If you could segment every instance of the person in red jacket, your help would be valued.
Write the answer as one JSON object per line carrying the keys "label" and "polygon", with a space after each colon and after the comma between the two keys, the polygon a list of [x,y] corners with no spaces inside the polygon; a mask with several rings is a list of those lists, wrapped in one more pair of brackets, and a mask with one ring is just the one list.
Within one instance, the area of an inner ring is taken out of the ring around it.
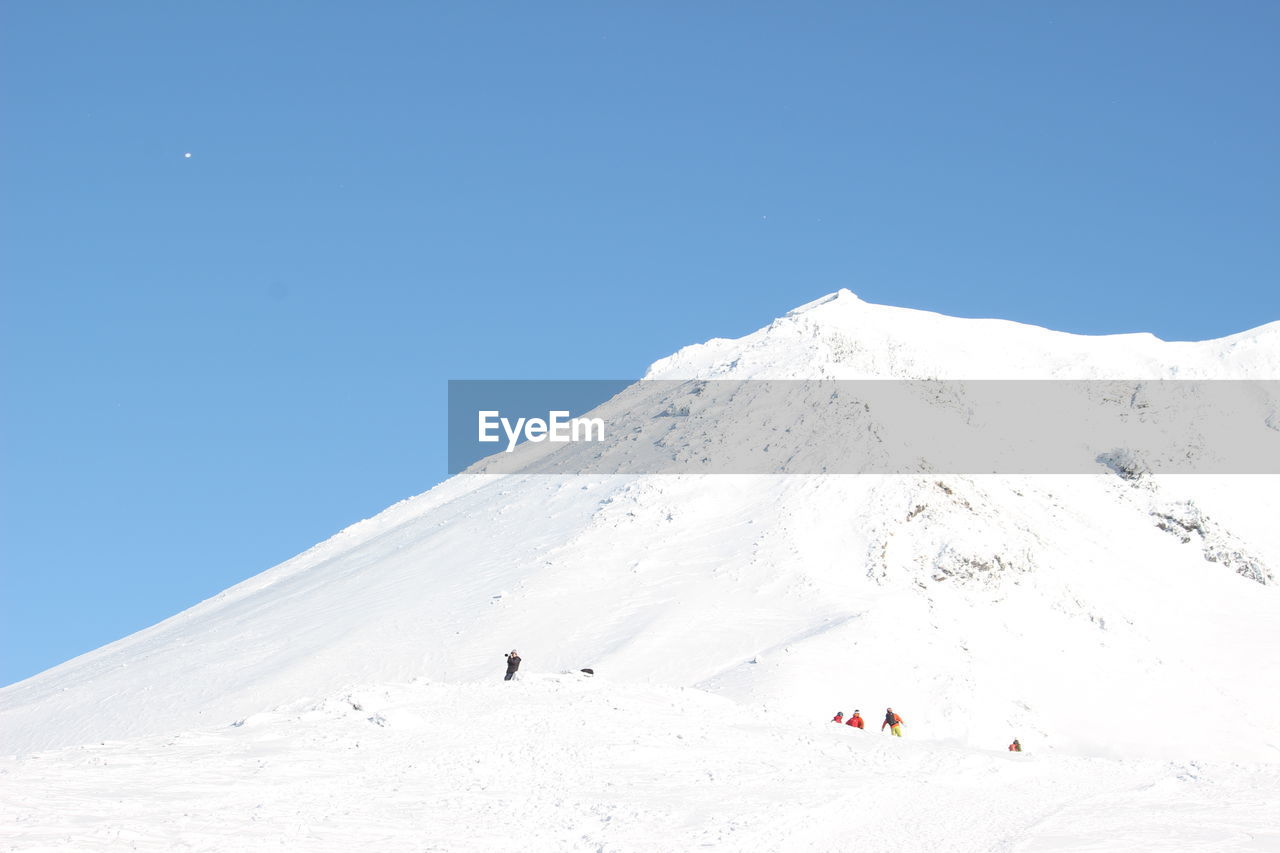
{"label": "person in red jacket", "polygon": [[891,709],[891,707],[886,709],[886,714],[884,722],[882,724],[882,733],[886,726],[890,728],[893,736],[902,737],[901,728],[903,722],[902,718]]}
{"label": "person in red jacket", "polygon": [[1015,738],[1011,744],[1009,745],[1008,750],[1014,752],[1021,752],[1022,750],[1019,740]]}
{"label": "person in red jacket", "polygon": [[847,720],[846,725],[861,729],[865,728],[863,719],[860,715],[860,711],[856,709],[852,716]]}
{"label": "person in red jacket", "polygon": [[839,710],[833,718],[832,717],[832,722],[837,723],[843,723],[843,712]]}

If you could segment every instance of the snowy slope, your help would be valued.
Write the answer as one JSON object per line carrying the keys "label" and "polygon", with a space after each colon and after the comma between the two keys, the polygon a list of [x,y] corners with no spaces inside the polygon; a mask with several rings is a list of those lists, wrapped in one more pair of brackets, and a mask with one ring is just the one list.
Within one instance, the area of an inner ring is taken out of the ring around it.
{"label": "snowy slope", "polygon": [[380,684],[211,728],[44,752],[21,759],[0,759],[0,849],[130,850],[493,851],[851,850],[913,851],[1266,851],[1280,845],[1275,819],[1280,766],[1150,762],[968,749],[902,740],[810,719],[755,712],[698,690],[622,684],[576,676],[531,676],[519,682]]}
{"label": "snowy slope", "polygon": [[[872,717],[890,703],[906,717],[912,739],[983,749],[1002,747],[1015,733],[1041,753],[1165,760],[1280,762],[1280,645],[1274,637],[1280,605],[1274,581],[1280,566],[1274,477],[1144,477],[1134,480],[1103,472],[1095,476],[637,477],[459,476],[167,621],[0,691],[0,753],[17,753],[222,725],[276,707],[332,695],[352,685],[428,680],[453,686],[501,677],[502,651],[518,646],[532,674],[594,667],[613,681],[662,689],[698,687],[748,708],[812,717],[857,704]],[[1204,343],[1164,343],[1147,334],[1085,338],[997,320],[964,320],[864,303],[844,291],[793,312],[750,336],[689,347],[653,365],[646,378],[1280,378],[1280,323]]]}

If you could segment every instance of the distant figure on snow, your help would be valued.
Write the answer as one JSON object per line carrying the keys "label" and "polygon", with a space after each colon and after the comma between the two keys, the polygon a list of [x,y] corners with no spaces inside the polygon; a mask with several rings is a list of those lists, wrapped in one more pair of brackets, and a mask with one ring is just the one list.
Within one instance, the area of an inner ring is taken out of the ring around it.
{"label": "distant figure on snow", "polygon": [[1021,752],[1022,748],[1018,739],[1015,738],[1012,743],[1008,746],[1008,750],[1014,752]]}
{"label": "distant figure on snow", "polygon": [[861,729],[865,729],[864,721],[860,714],[860,710],[855,710],[852,716],[847,720],[846,725]]}
{"label": "distant figure on snow", "polygon": [[519,668],[521,661],[520,657],[514,648],[511,652],[506,655],[507,663],[507,668],[504,680],[511,681]]}
{"label": "distant figure on snow", "polygon": [[886,714],[884,722],[882,724],[882,733],[886,726],[890,727],[892,735],[901,738],[901,727],[904,720],[890,708],[886,708]]}
{"label": "distant figure on snow", "polygon": [[843,723],[843,712],[839,710],[833,718],[832,717],[832,722],[837,723]]}

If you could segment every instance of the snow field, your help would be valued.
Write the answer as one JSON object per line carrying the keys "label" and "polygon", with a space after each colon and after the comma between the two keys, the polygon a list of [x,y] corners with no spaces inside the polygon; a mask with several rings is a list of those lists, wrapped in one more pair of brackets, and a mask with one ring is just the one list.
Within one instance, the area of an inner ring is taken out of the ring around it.
{"label": "snow field", "polygon": [[452,685],[424,682],[367,687],[255,715],[226,726],[0,759],[0,850],[397,850],[432,851],[579,850],[599,851],[742,850],[1020,851],[1079,850],[1265,850],[1275,838],[1273,817],[1280,802],[1280,767],[1106,760],[959,748],[932,742],[882,735],[873,716],[866,731],[741,706],[698,690],[612,683],[601,677],[528,673],[520,681]]}
{"label": "snow field", "polygon": [[[802,716],[858,707],[873,717],[890,703],[931,736],[980,749],[1015,736],[1040,739],[1045,748],[1102,757],[1274,761],[1280,756],[1280,681],[1258,675],[1280,670],[1280,646],[1274,640],[1280,588],[1250,581],[1156,526],[1150,507],[1184,499],[1184,484],[1132,486],[1111,475],[1088,477],[851,477],[485,478],[441,501],[434,490],[168,621],[17,685],[0,689],[0,755],[208,726],[355,683],[397,682],[419,677],[452,684],[488,680],[514,645],[542,672],[594,667],[618,681],[696,686],[735,701]],[[1213,493],[1213,518],[1233,518],[1233,505],[1264,506],[1268,483],[1250,482],[1231,493]],[[1253,547],[1275,565],[1274,543],[1260,537]],[[940,565],[954,574],[937,581]]]}

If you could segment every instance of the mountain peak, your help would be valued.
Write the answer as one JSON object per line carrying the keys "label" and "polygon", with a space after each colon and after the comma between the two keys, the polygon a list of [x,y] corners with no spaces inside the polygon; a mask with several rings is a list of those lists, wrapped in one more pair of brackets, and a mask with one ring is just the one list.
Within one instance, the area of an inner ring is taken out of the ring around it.
{"label": "mountain peak", "polygon": [[858,296],[846,288],[840,288],[839,290],[797,307],[788,312],[784,317],[792,317],[811,312],[823,306],[838,302],[845,303],[862,303]]}
{"label": "mountain peak", "polygon": [[1216,340],[1197,342],[1166,342],[1147,332],[1104,335],[1074,334],[1008,320],[960,318],[929,311],[866,302],[846,288],[797,307],[757,331],[737,339],[717,338],[687,347],[651,365],[645,379],[1267,379],[1280,377],[1280,362],[1267,327]]}

